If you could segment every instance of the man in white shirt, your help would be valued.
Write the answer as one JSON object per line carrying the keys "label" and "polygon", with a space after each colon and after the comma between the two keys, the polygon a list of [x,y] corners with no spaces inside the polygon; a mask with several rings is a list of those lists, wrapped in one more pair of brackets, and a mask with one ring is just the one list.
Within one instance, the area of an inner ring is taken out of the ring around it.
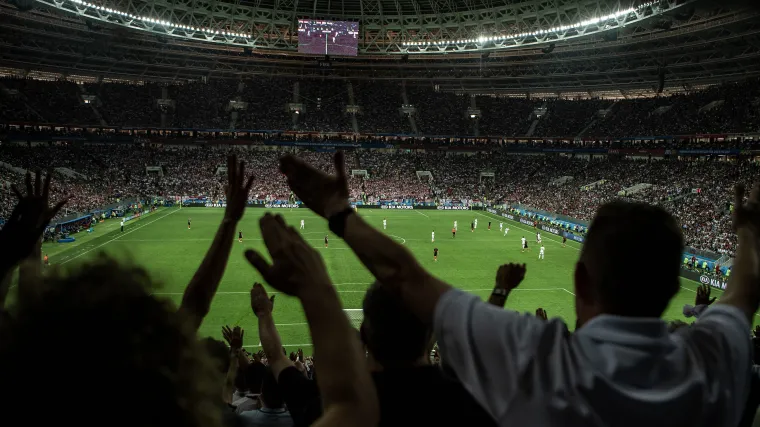
{"label": "man in white shirt", "polygon": [[[330,220],[333,231],[344,239],[379,282],[388,287],[423,321],[432,324],[445,362],[473,396],[500,425],[562,426],[733,427],[739,422],[748,395],[752,351],[749,335],[750,324],[760,303],[760,184],[753,190],[749,204],[743,206],[743,188],[737,187],[734,215],[739,242],[734,272],[721,300],[710,306],[692,326],[668,333],[666,324],[660,317],[680,287],[679,276],[683,239],[677,221],[660,207],[617,201],[601,206],[590,227],[573,275],[577,329],[572,335],[560,319],[547,321],[487,304],[477,296],[457,290],[424,270],[408,250],[365,223],[359,216],[345,213],[348,192],[344,171],[335,178],[310,167],[292,156],[286,156],[281,163],[296,194],[309,196],[311,209]],[[649,261],[646,269],[629,269],[631,258],[647,252]],[[336,156],[336,169],[344,170],[342,152]]]}
{"label": "man in white shirt", "polygon": [[301,219],[300,222],[300,228],[301,230],[305,229],[305,220]]}
{"label": "man in white shirt", "polygon": [[434,230],[431,234],[431,242],[434,242],[435,237],[435,233]]}
{"label": "man in white shirt", "polygon": [[383,220],[383,228],[384,230],[387,229],[387,220],[385,217]]}
{"label": "man in white shirt", "polygon": [[507,227],[505,227],[504,232],[504,236],[508,236],[507,235],[510,229]]}
{"label": "man in white shirt", "polygon": [[121,232],[125,231],[124,230],[124,226],[125,222],[123,218],[122,217],[120,224]]}
{"label": "man in white shirt", "polygon": [[458,231],[458,225],[457,221],[454,221],[454,230]]}
{"label": "man in white shirt", "polygon": [[545,249],[543,245],[541,245],[539,252],[539,259],[544,259],[544,253]]}
{"label": "man in white shirt", "polygon": [[499,225],[500,232],[503,231],[503,222],[500,222]]}
{"label": "man in white shirt", "polygon": [[476,217],[474,220],[474,226],[475,230],[477,228],[478,220]]}

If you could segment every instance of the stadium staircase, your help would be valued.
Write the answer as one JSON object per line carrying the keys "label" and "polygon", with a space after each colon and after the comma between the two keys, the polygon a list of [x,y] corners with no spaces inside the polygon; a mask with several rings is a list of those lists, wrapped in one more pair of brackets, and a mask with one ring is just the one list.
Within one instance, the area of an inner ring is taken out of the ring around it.
{"label": "stadium staircase", "polygon": [[[28,99],[22,92],[18,91],[14,94],[21,99],[26,110],[30,111],[31,113],[39,118],[42,123],[47,122],[44,117],[31,107],[28,102]],[[1,83],[0,84],[0,91],[9,95],[14,93]]]}
{"label": "stadium staircase", "polygon": [[[406,90],[406,80],[402,80],[402,101],[405,106],[410,104]],[[415,119],[412,115],[408,115],[408,119],[413,133],[415,134],[419,133],[416,123]]]}
{"label": "stadium staircase", "polygon": [[[233,99],[234,101],[243,102],[243,96],[245,85],[241,80],[237,87],[237,94]],[[230,116],[230,129],[236,129],[236,126],[239,115],[238,111],[235,109],[231,109]]]}
{"label": "stadium staircase", "polygon": [[[169,123],[173,121],[171,117],[162,109],[160,113],[160,119],[161,127],[163,128],[167,128]],[[168,88],[164,86],[164,87],[161,88],[161,99],[169,99]]]}
{"label": "stadium staircase", "polygon": [[[592,120],[580,131],[576,137],[578,139],[582,138],[585,133],[599,121],[599,115],[595,114]],[[617,104],[619,100],[614,100],[612,104],[608,107],[605,113],[604,118],[609,118],[611,114],[613,107]]]}
{"label": "stadium staircase", "polygon": [[[97,108],[95,102],[91,102],[87,105],[89,105],[94,115],[99,122],[101,126],[108,126],[108,123],[104,119],[102,115]],[[85,86],[80,84],[81,85],[77,85],[82,95],[89,95],[86,90]],[[83,102],[83,98],[79,98],[79,102]],[[96,95],[96,99],[100,102],[98,97]]]}
{"label": "stadium staircase", "polygon": [[[293,88],[292,99],[290,102],[297,104],[301,103],[300,98],[300,85],[298,81],[293,82]],[[291,113],[292,119],[292,129],[298,129],[299,115],[294,112]]]}
{"label": "stadium staircase", "polygon": [[[349,105],[356,105],[355,100],[353,84],[349,81],[346,83],[347,87],[349,101]],[[352,128],[355,133],[359,133],[359,127],[357,118],[355,113],[350,114],[351,118],[351,122]]]}
{"label": "stadium staircase", "polygon": [[[531,137],[535,131],[540,119],[539,118],[535,118],[532,122],[525,136],[527,137]],[[547,108],[547,104],[545,101],[541,108],[546,109],[547,109],[547,110],[543,118],[545,120],[548,116],[550,114]]]}
{"label": "stadium staircase", "polygon": [[[472,120],[472,134],[476,137],[480,136],[479,135],[479,118],[480,120],[479,116],[477,120]],[[476,96],[474,94],[470,94],[470,106],[473,110],[477,110]]]}

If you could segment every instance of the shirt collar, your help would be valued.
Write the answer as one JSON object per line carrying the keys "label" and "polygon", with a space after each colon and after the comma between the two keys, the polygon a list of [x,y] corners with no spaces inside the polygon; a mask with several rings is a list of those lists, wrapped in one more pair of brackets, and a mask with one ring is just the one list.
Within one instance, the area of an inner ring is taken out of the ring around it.
{"label": "shirt collar", "polygon": [[588,338],[592,340],[630,346],[657,346],[670,347],[674,345],[667,330],[667,325],[661,318],[640,318],[602,314],[595,317],[582,326],[575,334],[581,337]]}
{"label": "shirt collar", "polygon": [[263,413],[272,414],[282,414],[288,411],[287,410],[286,408],[260,408],[259,411]]}

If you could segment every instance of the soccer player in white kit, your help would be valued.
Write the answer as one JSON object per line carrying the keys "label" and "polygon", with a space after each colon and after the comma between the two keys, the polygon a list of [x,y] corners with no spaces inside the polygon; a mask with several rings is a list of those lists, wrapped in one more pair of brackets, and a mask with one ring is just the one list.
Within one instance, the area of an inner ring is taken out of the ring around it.
{"label": "soccer player in white kit", "polygon": [[305,222],[302,218],[302,220],[300,220],[300,229],[305,229]]}
{"label": "soccer player in white kit", "polygon": [[434,242],[435,237],[435,233],[434,230],[431,234],[431,242]]}
{"label": "soccer player in white kit", "polygon": [[478,220],[476,217],[474,220],[474,226],[475,230],[477,228]]}
{"label": "soccer player in white kit", "polygon": [[545,249],[543,245],[541,245],[539,255],[539,259],[544,259],[544,251]]}
{"label": "soccer player in white kit", "polygon": [[505,237],[508,233],[510,229],[507,227],[505,227],[504,231],[504,235]]}
{"label": "soccer player in white kit", "polygon": [[522,237],[521,240],[521,252],[524,252],[527,246],[527,242],[525,238],[526,237]]}
{"label": "soccer player in white kit", "polygon": [[500,233],[503,229],[503,222],[501,222],[499,223],[500,231]]}
{"label": "soccer player in white kit", "polygon": [[536,239],[537,243],[541,243],[542,242],[541,237],[539,232],[537,232],[536,235]]}
{"label": "soccer player in white kit", "polygon": [[384,230],[387,229],[387,220],[385,217],[383,220],[383,228]]}
{"label": "soccer player in white kit", "polygon": [[457,232],[458,230],[458,222],[456,221],[454,221],[454,227],[453,227]]}

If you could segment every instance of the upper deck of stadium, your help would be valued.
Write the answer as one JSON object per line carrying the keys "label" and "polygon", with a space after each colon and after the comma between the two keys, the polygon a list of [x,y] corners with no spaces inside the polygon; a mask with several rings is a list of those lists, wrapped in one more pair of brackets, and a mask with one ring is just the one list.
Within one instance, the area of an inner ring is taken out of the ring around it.
{"label": "upper deck of stadium", "polygon": [[[0,3],[0,14],[4,23],[0,31],[0,65],[17,69],[50,71],[68,76],[82,75],[131,80],[188,81],[223,79],[237,80],[261,74],[306,78],[373,80],[403,80],[411,84],[434,83],[441,91],[528,96],[633,97],[675,92],[760,75],[760,10],[737,1],[662,0],[657,2],[590,0],[534,0],[522,1],[366,0],[301,2],[294,0],[228,1],[104,0],[5,0]],[[300,18],[359,21],[358,57],[331,57],[297,54],[297,25]]]}

